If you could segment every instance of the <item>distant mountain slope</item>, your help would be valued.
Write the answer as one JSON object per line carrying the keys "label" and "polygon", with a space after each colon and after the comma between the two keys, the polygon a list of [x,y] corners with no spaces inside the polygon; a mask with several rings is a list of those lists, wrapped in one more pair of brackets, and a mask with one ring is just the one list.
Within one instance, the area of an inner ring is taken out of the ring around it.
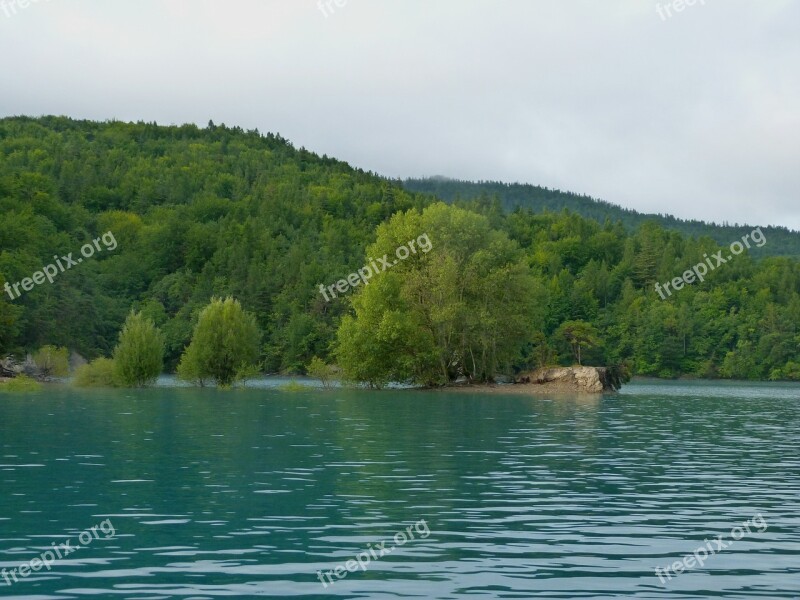
{"label": "distant mountain slope", "polygon": [[[519,206],[531,209],[535,212],[559,212],[566,209],[602,223],[607,219],[621,221],[626,228],[633,230],[648,221],[655,221],[665,228],[694,237],[707,236],[726,246],[751,231],[758,223],[750,225],[717,225],[695,220],[684,220],[668,215],[642,213],[587,196],[525,184],[510,184],[499,182],[471,182],[435,177],[420,179],[407,179],[403,185],[409,191],[433,194],[446,202],[496,197],[500,199],[504,208],[509,211]],[[780,256],[800,256],[800,233],[781,227],[761,227],[768,240],[761,255]]]}

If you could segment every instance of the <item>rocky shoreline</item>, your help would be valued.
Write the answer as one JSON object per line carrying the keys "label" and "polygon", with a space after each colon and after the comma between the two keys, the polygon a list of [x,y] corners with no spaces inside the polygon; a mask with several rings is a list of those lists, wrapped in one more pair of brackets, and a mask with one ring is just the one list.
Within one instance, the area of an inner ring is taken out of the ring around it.
{"label": "rocky shoreline", "polygon": [[544,394],[594,394],[613,393],[619,390],[624,382],[619,370],[609,367],[593,367],[575,366],[573,367],[547,367],[517,376],[513,383],[505,384],[459,384],[437,388],[446,391],[461,391],[494,393],[539,395]]}

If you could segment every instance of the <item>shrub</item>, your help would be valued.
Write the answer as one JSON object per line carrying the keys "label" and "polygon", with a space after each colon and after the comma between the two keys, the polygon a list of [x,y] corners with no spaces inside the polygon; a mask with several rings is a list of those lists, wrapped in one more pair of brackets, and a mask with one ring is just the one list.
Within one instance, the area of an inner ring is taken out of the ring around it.
{"label": "shrub", "polygon": [[322,382],[323,388],[328,389],[332,387],[334,381],[337,377],[337,369],[333,366],[327,364],[317,356],[315,356],[307,367],[307,373],[310,377],[318,379]]}
{"label": "shrub", "polygon": [[77,369],[72,384],[77,387],[117,387],[117,382],[115,376],[115,366],[113,360],[106,358],[98,358],[90,363],[82,366]]}
{"label": "shrub", "polygon": [[118,383],[125,386],[142,387],[153,384],[162,371],[165,343],[163,334],[155,326],[153,321],[136,312],[131,312],[126,321],[119,338],[119,342],[114,351],[114,360],[115,378]]}
{"label": "shrub", "polygon": [[45,345],[34,355],[33,359],[40,372],[43,377],[65,377],[69,375],[69,352],[67,348],[60,348],[50,345]]}
{"label": "shrub", "polygon": [[25,375],[20,375],[9,380],[4,383],[0,383],[0,391],[11,393],[28,393],[41,391],[43,386],[38,382],[31,378]]}

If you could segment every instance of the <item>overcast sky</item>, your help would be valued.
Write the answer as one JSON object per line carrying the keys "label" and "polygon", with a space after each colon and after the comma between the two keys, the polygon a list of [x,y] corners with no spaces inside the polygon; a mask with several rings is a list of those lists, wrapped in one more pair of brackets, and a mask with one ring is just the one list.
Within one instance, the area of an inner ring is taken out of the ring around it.
{"label": "overcast sky", "polygon": [[391,177],[444,175],[456,178],[525,182],[584,193],[645,212],[667,212],[683,218],[800,227],[800,0],[700,0],[678,12],[665,0],[339,0],[321,8],[318,0],[67,0],[0,0],[0,115],[65,115],[77,118],[157,121],[162,124],[213,121],[280,133],[297,145]]}

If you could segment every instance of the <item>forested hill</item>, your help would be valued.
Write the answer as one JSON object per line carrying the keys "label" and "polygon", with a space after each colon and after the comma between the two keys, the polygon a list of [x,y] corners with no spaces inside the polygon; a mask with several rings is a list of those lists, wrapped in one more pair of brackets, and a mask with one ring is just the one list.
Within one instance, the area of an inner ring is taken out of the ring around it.
{"label": "forested hill", "polygon": [[119,247],[101,252],[12,301],[7,294],[0,296],[0,352],[20,352],[48,344],[70,347],[91,358],[110,352],[130,308],[139,308],[166,331],[168,366],[173,367],[191,335],[194,315],[214,296],[235,296],[257,317],[264,333],[263,360],[267,371],[300,371],[313,355],[325,356],[346,303],[325,303],[317,291],[318,284],[334,281],[363,265],[365,244],[374,240],[376,226],[396,212],[414,207],[413,195],[391,183],[337,161],[296,148],[279,136],[210,123],[206,128],[135,123],[78,121],[60,117],[0,119],[0,282],[18,282],[70,251],[78,256],[81,245],[111,230]]}
{"label": "forested hill", "polygon": [[[510,211],[517,207],[527,208],[535,212],[568,210],[603,223],[607,219],[621,222],[628,230],[634,230],[647,221],[655,221],[664,228],[694,237],[707,236],[722,245],[727,245],[740,238],[760,223],[753,223],[740,226],[711,224],[695,220],[685,220],[669,215],[642,213],[587,196],[528,184],[511,184],[500,182],[471,182],[439,177],[434,178],[406,179],[403,186],[410,191],[427,193],[447,202],[485,198],[499,198],[504,209]],[[770,240],[762,255],[800,257],[800,233],[781,227],[761,227]]]}
{"label": "forested hill", "polygon": [[[128,312],[137,309],[164,331],[167,367],[172,370],[191,337],[198,315],[212,297],[234,296],[254,316],[263,335],[260,360],[265,372],[302,372],[314,356],[334,363],[337,333],[363,287],[328,302],[319,292],[320,284],[333,284],[367,264],[366,250],[397,212],[428,209],[431,231],[402,230],[408,240],[430,232],[429,264],[450,268],[467,255],[458,248],[469,247],[473,261],[441,285],[468,283],[482,294],[468,300],[478,322],[490,322],[480,307],[500,307],[511,298],[504,278],[512,272],[500,265],[493,281],[476,276],[504,248],[521,279],[533,281],[536,297],[517,299],[535,302],[536,316],[494,315],[498,323],[514,323],[524,344],[507,358],[515,370],[543,364],[571,364],[573,351],[563,332],[580,331],[587,335],[583,358],[590,364],[628,363],[636,374],[671,377],[686,374],[714,377],[800,379],[800,261],[762,256],[776,242],[768,229],[764,241],[662,301],[654,287],[657,282],[669,282],[718,251],[713,239],[692,239],[649,222],[633,230],[603,218],[592,220],[571,212],[504,211],[494,202],[480,201],[461,203],[475,218],[466,219],[458,210],[438,210],[436,199],[336,160],[296,148],[280,136],[209,123],[207,127],[16,117],[0,120],[0,355],[23,354],[49,344],[74,349],[86,357],[110,356]],[[390,330],[416,323],[400,309],[375,321]],[[384,341],[372,359],[388,364],[397,361],[395,346]],[[484,235],[483,239],[462,228],[473,222]],[[443,300],[459,303],[455,292]],[[40,276],[49,267],[52,282]]]}

